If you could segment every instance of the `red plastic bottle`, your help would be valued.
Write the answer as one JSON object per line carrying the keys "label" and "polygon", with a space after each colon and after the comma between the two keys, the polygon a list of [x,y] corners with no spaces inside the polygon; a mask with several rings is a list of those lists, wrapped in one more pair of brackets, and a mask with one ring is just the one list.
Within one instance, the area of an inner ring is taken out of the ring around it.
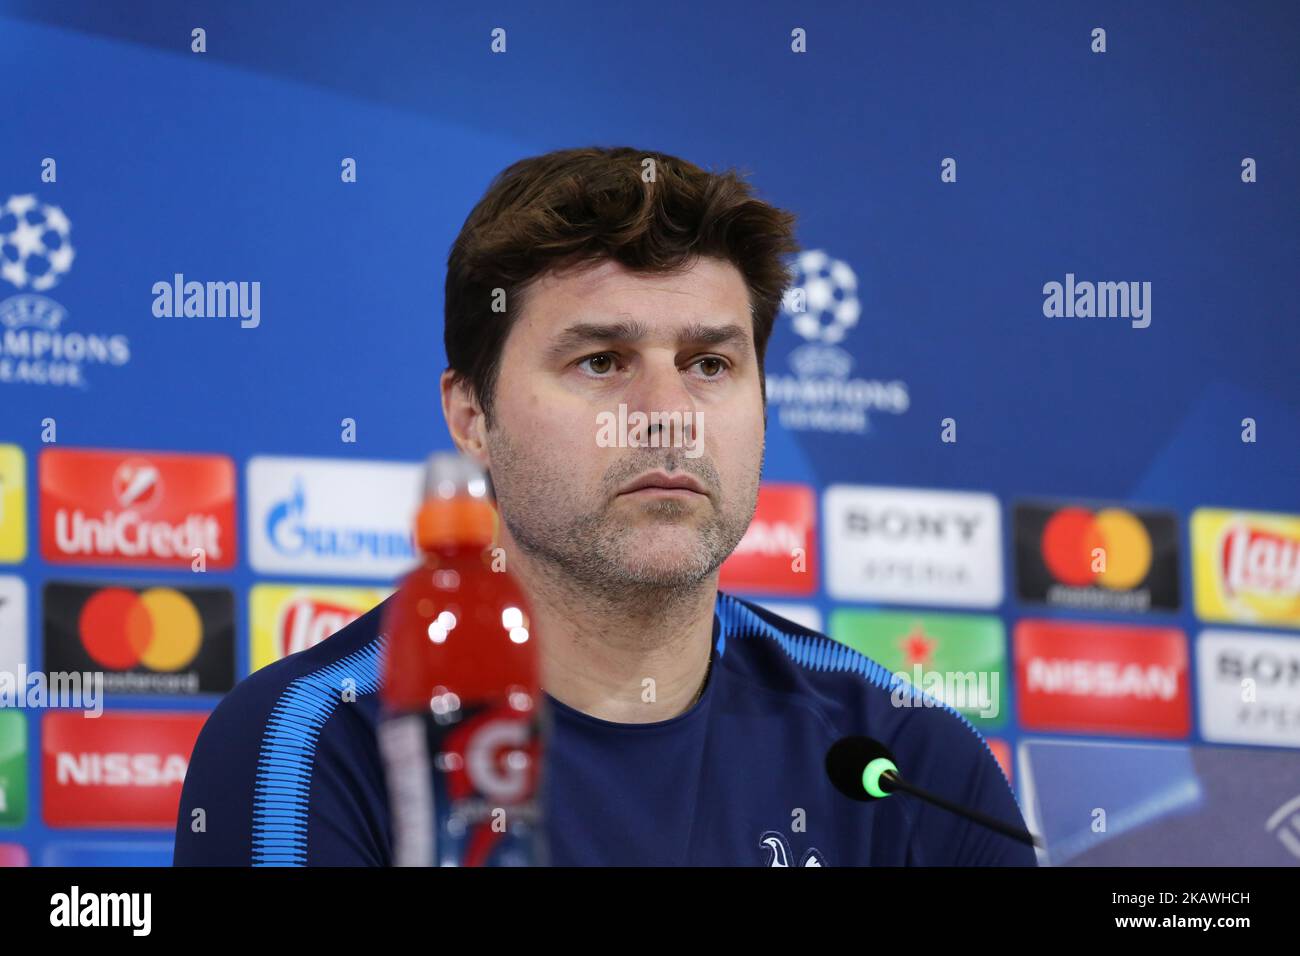
{"label": "red plastic bottle", "polygon": [[470,459],[442,452],[429,459],[424,503],[417,516],[416,535],[423,563],[404,578],[388,605],[382,625],[386,646],[380,694],[383,707],[379,735],[392,812],[394,864],[402,866],[546,865],[547,855],[538,794],[547,720],[539,676],[539,656],[527,600],[504,567],[503,553],[491,550],[496,518],[482,471]]}

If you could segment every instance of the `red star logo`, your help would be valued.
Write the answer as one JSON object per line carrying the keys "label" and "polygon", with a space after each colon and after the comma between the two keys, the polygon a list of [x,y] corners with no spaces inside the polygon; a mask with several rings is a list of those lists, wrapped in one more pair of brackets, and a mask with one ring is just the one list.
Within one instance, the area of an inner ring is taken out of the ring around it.
{"label": "red star logo", "polygon": [[925,665],[929,663],[932,653],[938,642],[927,637],[920,621],[914,623],[912,631],[899,643],[906,657],[908,666],[918,664]]}

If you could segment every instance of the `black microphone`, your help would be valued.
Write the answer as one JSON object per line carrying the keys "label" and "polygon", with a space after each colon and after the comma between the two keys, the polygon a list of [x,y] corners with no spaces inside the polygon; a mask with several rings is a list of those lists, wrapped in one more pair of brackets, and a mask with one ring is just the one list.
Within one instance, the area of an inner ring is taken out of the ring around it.
{"label": "black microphone", "polygon": [[904,780],[898,769],[892,753],[880,742],[871,738],[857,736],[843,738],[835,742],[827,752],[825,760],[826,773],[836,789],[851,799],[862,802],[869,802],[887,797],[897,791],[905,792],[1028,845],[1041,848],[1043,842],[1024,828],[1009,824],[926,791]]}

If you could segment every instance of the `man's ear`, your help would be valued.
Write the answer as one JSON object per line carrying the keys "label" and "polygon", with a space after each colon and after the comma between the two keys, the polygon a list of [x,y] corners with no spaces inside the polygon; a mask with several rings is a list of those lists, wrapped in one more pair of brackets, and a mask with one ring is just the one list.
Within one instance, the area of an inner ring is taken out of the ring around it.
{"label": "man's ear", "polygon": [[474,460],[486,470],[490,465],[486,438],[486,420],[479,402],[473,397],[467,383],[449,368],[441,375],[440,386],[443,413],[452,439],[458,450]]}

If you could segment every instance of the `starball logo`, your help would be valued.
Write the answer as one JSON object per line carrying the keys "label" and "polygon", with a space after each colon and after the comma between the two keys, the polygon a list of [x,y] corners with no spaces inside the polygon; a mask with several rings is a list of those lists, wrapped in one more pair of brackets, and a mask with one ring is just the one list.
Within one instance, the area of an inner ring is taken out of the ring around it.
{"label": "starball logo", "polygon": [[29,288],[36,293],[52,289],[70,269],[75,256],[70,240],[71,224],[60,207],[40,203],[33,194],[8,197],[0,212],[0,277],[21,289]]}
{"label": "starball logo", "polygon": [[76,254],[71,243],[71,223],[60,207],[40,202],[34,195],[13,195],[0,208],[0,280],[18,289],[18,294],[0,301],[0,383],[87,387],[86,366],[124,367],[130,360],[129,338],[121,334],[89,334],[64,329],[69,312],[58,302],[42,294],[54,288],[69,273]]}
{"label": "starball logo", "polygon": [[0,672],[14,672],[25,668],[27,657],[26,647],[27,639],[27,593],[25,581],[20,577],[12,575],[0,575]]}
{"label": "starball logo", "polygon": [[165,566],[224,569],[235,566],[235,483],[233,462],[223,456],[96,450],[46,449],[39,459],[41,553],[50,562]]}

